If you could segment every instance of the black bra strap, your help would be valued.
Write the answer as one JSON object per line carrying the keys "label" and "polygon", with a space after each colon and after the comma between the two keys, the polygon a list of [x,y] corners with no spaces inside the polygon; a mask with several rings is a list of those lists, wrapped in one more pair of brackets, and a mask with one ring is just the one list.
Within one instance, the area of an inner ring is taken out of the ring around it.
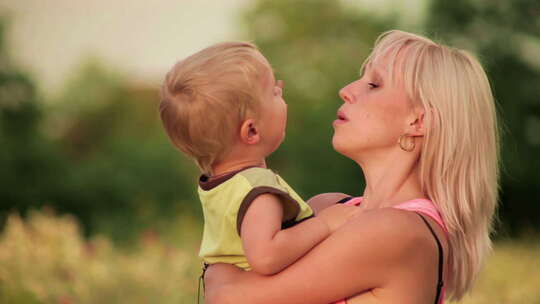
{"label": "black bra strap", "polygon": [[346,197],[336,202],[336,204],[343,204],[352,199],[354,197],[350,196],[348,197]]}
{"label": "black bra strap", "polygon": [[438,304],[440,296],[441,296],[442,287],[444,286],[443,277],[443,265],[444,259],[442,246],[437,235],[436,235],[428,221],[424,218],[424,216],[417,212],[417,213],[427,226],[435,239],[438,247],[439,258],[438,265],[438,276],[437,291],[435,300],[435,304]]}

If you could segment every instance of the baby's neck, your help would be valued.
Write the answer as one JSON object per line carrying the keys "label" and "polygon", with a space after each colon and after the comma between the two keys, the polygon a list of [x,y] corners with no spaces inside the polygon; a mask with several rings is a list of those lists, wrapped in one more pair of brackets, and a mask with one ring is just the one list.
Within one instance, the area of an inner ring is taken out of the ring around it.
{"label": "baby's neck", "polygon": [[236,171],[248,167],[261,167],[266,168],[266,162],[264,158],[262,159],[252,159],[230,160],[226,160],[212,166],[213,172],[212,176],[217,176]]}

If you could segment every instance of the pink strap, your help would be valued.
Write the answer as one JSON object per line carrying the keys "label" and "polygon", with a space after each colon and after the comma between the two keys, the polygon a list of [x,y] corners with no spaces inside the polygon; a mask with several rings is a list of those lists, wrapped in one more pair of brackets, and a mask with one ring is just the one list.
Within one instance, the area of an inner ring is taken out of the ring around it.
{"label": "pink strap", "polygon": [[[432,201],[425,199],[412,199],[414,200],[407,201],[394,206],[392,208],[409,211],[418,212],[426,215],[433,219],[447,234],[448,232],[447,228],[439,212],[436,208]],[[354,197],[344,204],[349,205],[357,206],[361,204],[363,197]]]}
{"label": "pink strap", "polygon": [[393,208],[409,211],[418,212],[426,215],[433,219],[444,231],[446,233],[448,233],[448,230],[439,212],[436,208],[432,201],[425,199],[416,199],[409,201],[393,206]]}
{"label": "pink strap", "polygon": [[354,197],[344,203],[346,205],[351,205],[356,206],[360,205],[361,201],[362,203],[363,197]]}

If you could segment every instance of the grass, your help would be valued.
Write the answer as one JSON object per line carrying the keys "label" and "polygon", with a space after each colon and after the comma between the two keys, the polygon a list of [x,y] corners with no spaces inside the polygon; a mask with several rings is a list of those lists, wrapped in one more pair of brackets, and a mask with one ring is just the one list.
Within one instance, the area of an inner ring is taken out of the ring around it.
{"label": "grass", "polygon": [[[118,247],[108,237],[97,236],[87,240],[82,237],[76,220],[69,216],[58,216],[48,211],[31,213],[26,220],[12,214],[0,238],[0,303],[53,303],[57,304],[88,303],[196,303],[197,279],[200,272],[200,263],[197,257],[198,244],[201,233],[201,225],[191,218],[181,217],[161,233],[147,232],[141,235],[136,245],[128,249]],[[481,275],[473,292],[459,303],[468,304],[501,303],[540,303],[540,277],[537,272],[540,267],[540,243],[532,238],[496,242],[494,254],[490,258],[484,271]]]}
{"label": "grass", "polygon": [[496,242],[494,251],[471,294],[458,303],[465,304],[473,304],[524,303],[531,304],[540,303],[540,275],[538,272],[540,268],[540,242],[534,238],[524,238],[520,240],[511,240]]}
{"label": "grass", "polygon": [[189,240],[194,238],[181,236],[197,232],[197,224],[188,218],[180,218],[172,229],[176,230],[180,240],[188,241],[174,244],[161,240],[160,236],[152,232],[144,233],[134,248],[127,250],[115,246],[108,238],[101,236],[86,240],[82,237],[75,219],[69,216],[56,216],[50,213],[32,212],[26,221],[15,215],[10,216],[0,240],[0,303],[56,303],[60,304],[81,303],[194,303],[196,298],[197,277],[199,273],[199,264],[195,254],[198,243]]}

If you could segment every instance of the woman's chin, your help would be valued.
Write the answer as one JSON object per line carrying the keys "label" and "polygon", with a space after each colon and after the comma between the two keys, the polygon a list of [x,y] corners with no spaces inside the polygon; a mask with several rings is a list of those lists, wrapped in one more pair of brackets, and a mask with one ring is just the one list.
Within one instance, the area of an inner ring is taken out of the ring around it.
{"label": "woman's chin", "polygon": [[351,140],[348,140],[340,139],[334,135],[332,139],[332,145],[334,150],[340,154],[346,157],[356,161],[360,154],[363,154],[363,148],[360,144],[359,142],[351,142]]}
{"label": "woman's chin", "polygon": [[332,140],[332,145],[334,150],[339,153],[343,155],[347,156],[346,150],[347,152],[347,150],[344,144],[341,142],[334,136]]}

